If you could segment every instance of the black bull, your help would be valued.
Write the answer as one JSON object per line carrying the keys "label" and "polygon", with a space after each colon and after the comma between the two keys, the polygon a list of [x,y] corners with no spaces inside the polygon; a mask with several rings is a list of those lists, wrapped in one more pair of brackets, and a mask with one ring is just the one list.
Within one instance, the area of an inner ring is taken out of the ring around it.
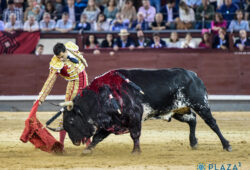
{"label": "black bull", "polygon": [[[196,121],[196,113],[200,116],[211,129],[218,135],[225,150],[231,151],[231,147],[229,143],[223,136],[212,114],[208,103],[207,92],[202,80],[198,78],[194,72],[177,68],[171,69],[152,70],[136,69],[126,70],[124,69],[114,70],[98,77],[86,88],[82,92],[82,94],[75,97],[72,108],[64,111],[63,116],[63,124],[64,128],[68,133],[70,138],[75,145],[80,145],[80,141],[85,137],[88,138],[93,137],[91,144],[84,150],[88,152],[111,133],[120,134],[129,132],[134,143],[133,153],[140,151],[140,145],[139,140],[141,132],[141,121],[153,117],[159,117],[170,121],[171,117],[180,121],[188,123],[190,130],[189,140],[192,148],[197,148],[197,139],[195,135]],[[145,94],[141,94],[136,86],[131,85],[128,80],[124,80],[124,76],[132,82],[140,87]],[[120,114],[118,110],[122,112]]]}

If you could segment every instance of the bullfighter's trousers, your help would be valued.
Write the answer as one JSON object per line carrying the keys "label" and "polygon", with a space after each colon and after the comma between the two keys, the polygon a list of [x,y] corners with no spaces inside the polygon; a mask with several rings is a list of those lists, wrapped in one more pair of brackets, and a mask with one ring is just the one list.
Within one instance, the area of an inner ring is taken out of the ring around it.
{"label": "bullfighter's trousers", "polygon": [[[74,80],[69,81],[67,85],[65,99],[65,101],[72,101],[76,95],[81,94],[82,90],[88,85],[88,79],[87,75],[85,71],[83,71],[79,73],[79,78]],[[64,140],[66,135],[66,131],[65,130],[61,130],[63,131],[60,131],[60,135],[59,135],[61,144],[64,144]],[[62,127],[63,125],[63,120],[61,119],[59,126]]]}

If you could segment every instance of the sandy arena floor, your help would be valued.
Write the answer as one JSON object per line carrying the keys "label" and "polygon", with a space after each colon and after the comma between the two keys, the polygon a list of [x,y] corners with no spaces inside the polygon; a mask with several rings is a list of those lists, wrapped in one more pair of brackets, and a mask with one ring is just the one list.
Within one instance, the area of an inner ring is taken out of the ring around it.
{"label": "sandy arena floor", "polygon": [[[65,147],[66,152],[62,155],[51,154],[35,149],[33,145],[29,143],[22,143],[19,139],[24,127],[24,122],[29,113],[13,112],[0,112],[0,169],[35,169],[39,168],[66,169],[117,169],[121,170],[134,169],[149,169],[182,170],[197,170],[198,163],[205,163],[207,170],[210,163],[213,164],[212,170],[215,170],[215,163],[217,170],[224,166],[227,170],[228,164],[232,164],[231,169],[236,165],[238,170],[250,170],[250,112],[217,112],[213,113],[223,134],[231,143],[233,150],[231,153],[222,150],[222,146],[217,136],[199,117],[196,134],[198,139],[199,145],[197,150],[192,150],[189,146],[189,129],[188,125],[174,120],[167,122],[160,120],[150,120],[143,123],[143,128],[141,138],[141,145],[142,153],[139,155],[131,155],[132,145],[132,140],[128,134],[119,136],[111,135],[98,145],[92,154],[86,155],[82,155],[83,146],[78,147],[73,145],[67,137]],[[38,112],[39,120],[43,123],[51,117],[54,113]],[[58,133],[52,133],[57,139]]]}

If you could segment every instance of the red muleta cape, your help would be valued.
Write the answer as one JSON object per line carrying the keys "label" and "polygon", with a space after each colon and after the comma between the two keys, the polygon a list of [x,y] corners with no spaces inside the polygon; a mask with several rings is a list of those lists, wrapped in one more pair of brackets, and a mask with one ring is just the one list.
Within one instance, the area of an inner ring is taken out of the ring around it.
{"label": "red muleta cape", "polygon": [[62,152],[63,150],[63,144],[62,144],[53,137],[41,123],[36,117],[36,113],[39,105],[39,101],[36,101],[31,110],[30,113],[29,117],[26,119],[25,123],[25,127],[22,134],[20,138],[21,141],[25,143],[28,141],[29,141],[37,148],[41,149],[42,151],[49,152]]}

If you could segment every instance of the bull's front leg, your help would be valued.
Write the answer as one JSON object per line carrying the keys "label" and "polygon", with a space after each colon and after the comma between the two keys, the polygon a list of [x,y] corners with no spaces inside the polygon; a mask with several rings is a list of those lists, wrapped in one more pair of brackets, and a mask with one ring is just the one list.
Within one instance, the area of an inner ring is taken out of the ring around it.
{"label": "bull's front leg", "polygon": [[140,153],[141,151],[140,147],[140,143],[139,139],[141,134],[141,121],[139,120],[135,122],[135,121],[130,122],[130,125],[132,125],[129,129],[131,138],[133,139],[134,146],[132,152],[133,153]]}
{"label": "bull's front leg", "polygon": [[84,149],[83,153],[86,154],[91,153],[93,148],[100,142],[107,137],[107,136],[111,133],[105,130],[102,129],[98,131],[97,132],[93,137],[92,142]]}

